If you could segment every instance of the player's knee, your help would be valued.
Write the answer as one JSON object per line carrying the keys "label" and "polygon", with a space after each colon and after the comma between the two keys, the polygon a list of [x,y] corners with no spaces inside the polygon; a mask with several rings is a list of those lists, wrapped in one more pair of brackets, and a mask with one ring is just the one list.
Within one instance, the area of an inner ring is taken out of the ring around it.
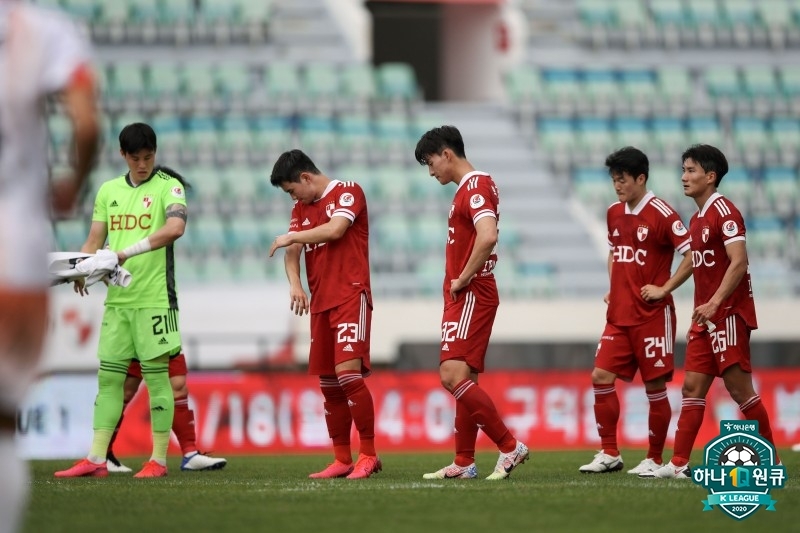
{"label": "player's knee", "polygon": [[614,383],[616,378],[616,375],[606,370],[598,368],[594,368],[591,375],[592,383],[594,385],[610,385]]}

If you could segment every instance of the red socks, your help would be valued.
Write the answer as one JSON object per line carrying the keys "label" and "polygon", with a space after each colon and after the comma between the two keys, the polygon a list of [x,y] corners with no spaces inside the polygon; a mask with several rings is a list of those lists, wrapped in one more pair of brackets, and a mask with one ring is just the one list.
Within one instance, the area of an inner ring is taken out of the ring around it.
{"label": "red socks", "polygon": [[666,388],[648,392],[647,395],[649,402],[649,418],[648,422],[649,430],[649,448],[647,457],[660,464],[663,462],[662,456],[665,443],[672,414]]}
{"label": "red socks", "polygon": [[469,466],[475,462],[475,450],[478,431],[478,427],[463,402],[456,402],[455,427],[455,465],[463,467]]}
{"label": "red socks", "polygon": [[619,456],[617,440],[617,426],[620,414],[620,406],[619,401],[614,384],[606,384],[602,385],[593,385],[594,391],[595,403],[594,405],[595,417],[603,451],[605,453],[612,456]]}
{"label": "red socks", "polygon": [[772,444],[776,451],[776,462],[778,462],[777,451],[773,438],[769,417],[760,397],[757,393],[756,395],[739,405],[740,410],[748,420],[757,420],[759,427],[759,433]]}
{"label": "red socks", "polygon": [[353,419],[348,405],[347,396],[336,378],[320,377],[320,384],[321,390],[325,400],[324,407],[326,423],[329,435],[332,440],[336,460],[345,464],[352,464],[350,441],[350,433]]}
{"label": "red socks", "polygon": [[465,409],[471,416],[476,426],[484,431],[503,453],[510,453],[516,447],[516,440],[506,426],[497,411],[489,395],[470,379],[465,379],[454,387],[452,393],[458,403],[462,403]]}
{"label": "red socks", "polygon": [[370,456],[376,456],[374,441],[374,412],[373,399],[360,371],[344,371],[337,374],[338,381],[346,396],[352,418],[360,437],[360,448],[359,453]]}
{"label": "red socks", "polygon": [[689,462],[694,442],[696,438],[703,420],[706,403],[705,399],[699,398],[683,398],[681,412],[679,417],[675,440],[673,457],[672,462],[675,466],[685,466]]}
{"label": "red socks", "polygon": [[183,455],[197,451],[194,414],[193,410],[189,409],[188,400],[188,396],[177,398],[174,399],[174,416],[172,425],[172,429],[178,441]]}

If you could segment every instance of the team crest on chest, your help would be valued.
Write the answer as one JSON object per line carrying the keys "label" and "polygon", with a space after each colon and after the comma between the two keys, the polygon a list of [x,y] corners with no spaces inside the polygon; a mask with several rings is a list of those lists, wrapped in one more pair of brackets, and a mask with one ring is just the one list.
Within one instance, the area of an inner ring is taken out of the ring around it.
{"label": "team crest on chest", "polygon": [[710,233],[710,227],[706,226],[702,228],[701,233],[701,239],[703,243],[707,243],[709,239]]}
{"label": "team crest on chest", "polygon": [[639,226],[637,229],[637,237],[640,242],[643,241],[647,238],[649,232],[649,228],[646,226]]}
{"label": "team crest on chest", "polygon": [[331,218],[333,213],[335,209],[335,203],[330,203],[328,204],[327,204],[325,209],[327,217]]}
{"label": "team crest on chest", "polygon": [[142,198],[142,202],[143,206],[145,209],[149,209],[153,202],[153,200],[152,196],[148,195],[147,195]]}

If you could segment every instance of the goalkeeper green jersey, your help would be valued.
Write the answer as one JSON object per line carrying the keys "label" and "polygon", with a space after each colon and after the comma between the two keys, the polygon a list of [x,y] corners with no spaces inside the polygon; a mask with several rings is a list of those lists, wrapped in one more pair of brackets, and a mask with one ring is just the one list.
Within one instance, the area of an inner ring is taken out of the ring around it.
{"label": "goalkeeper green jersey", "polygon": [[[187,205],[184,186],[175,178],[157,169],[148,180],[135,187],[126,175],[108,181],[101,186],[96,197],[92,221],[107,223],[108,245],[113,251],[119,251],[149,236],[166,224],[166,208],[173,204]],[[109,286],[106,301],[107,306],[130,308],[178,308],[173,245],[128,258],[122,266],[132,274],[132,283],[127,287]]]}

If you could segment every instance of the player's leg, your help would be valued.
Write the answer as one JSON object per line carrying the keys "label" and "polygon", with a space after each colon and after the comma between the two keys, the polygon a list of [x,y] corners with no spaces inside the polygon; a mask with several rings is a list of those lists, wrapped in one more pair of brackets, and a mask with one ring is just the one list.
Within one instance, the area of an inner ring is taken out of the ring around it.
{"label": "player's leg", "polygon": [[670,306],[665,306],[663,314],[644,324],[631,328],[631,343],[636,346],[637,362],[645,388],[649,406],[648,428],[649,438],[649,447],[645,459],[636,467],[627,472],[631,474],[639,474],[655,470],[663,464],[663,452],[672,416],[672,412],[667,392],[667,382],[671,381],[674,373],[674,342],[676,330],[674,309]]}
{"label": "player's leg", "polygon": [[133,470],[121,463],[115,454],[113,448],[125,416],[125,410],[138,391],[142,380],[141,369],[138,360],[133,360],[129,365],[126,378],[123,387],[123,402],[122,413],[113,433],[106,456],[107,462],[107,468],[110,473],[128,473]]}
{"label": "player's leg", "polygon": [[372,306],[367,293],[362,293],[332,310],[329,315],[330,330],[328,334],[333,341],[335,370],[336,377],[345,394],[353,422],[359,435],[359,451],[358,458],[348,479],[357,479],[366,478],[382,469],[382,464],[376,453],[375,444],[375,418],[373,398],[365,379],[370,373],[370,338]]}
{"label": "player's leg", "polygon": [[[612,363],[607,365],[596,356],[595,367],[592,372],[591,376],[594,395],[594,411],[597,429],[601,442],[601,449],[594,457],[592,461],[579,467],[579,471],[583,473],[607,473],[621,470],[624,464],[618,448],[617,431],[620,414],[620,404],[615,385],[617,374],[596,365],[613,367]],[[612,350],[608,346],[603,352],[610,354]],[[615,338],[623,339],[623,335],[619,335]],[[598,354],[601,352],[600,347],[598,347]]]}
{"label": "player's leg", "polygon": [[172,429],[178,441],[182,454],[181,470],[188,471],[197,471],[216,470],[226,467],[227,461],[223,458],[213,457],[198,451],[196,444],[196,430],[194,412],[189,406],[189,392],[187,382],[187,375],[188,371],[184,354],[179,353],[170,357],[169,364],[169,377],[174,399],[175,408]]}
{"label": "player's leg", "polygon": [[310,318],[311,328],[311,337],[315,339],[310,348],[308,373],[319,377],[320,387],[324,400],[325,421],[334,451],[334,461],[321,471],[312,473],[309,477],[315,479],[344,477],[353,471],[353,463],[350,444],[350,433],[353,421],[346,393],[337,379],[335,367],[334,344],[329,317],[331,312],[313,313]]}
{"label": "player's leg", "polygon": [[0,463],[3,469],[0,484],[0,533],[15,533],[20,527],[27,500],[29,488],[29,476],[27,466],[18,453],[15,438],[16,414],[30,385],[35,378],[36,368],[39,361],[47,326],[47,291],[11,291],[0,288]]}
{"label": "player's leg", "polygon": [[93,437],[90,451],[87,457],[68,469],[54,473],[56,477],[78,477],[85,476],[104,477],[108,475],[106,464],[106,456],[111,439],[122,412],[123,396],[123,387],[130,362],[135,354],[130,319],[130,310],[107,307],[104,313],[100,334],[98,349],[98,356],[100,360],[100,367],[98,371],[98,391],[94,406],[93,423]]}
{"label": "player's leg", "polygon": [[141,365],[142,375],[149,392],[153,446],[151,458],[134,477],[139,478],[161,477],[167,475],[166,458],[174,415],[174,399],[168,371],[170,354],[178,353],[182,344],[178,327],[179,321],[178,311],[174,309],[153,308],[132,310],[133,317],[132,334],[136,353]]}
{"label": "player's leg", "polygon": [[[736,315],[732,315],[725,320],[726,346],[725,356],[730,366],[720,370],[727,390],[732,398],[738,405],[745,418],[749,420],[757,420],[759,427],[759,433],[775,446],[769,416],[767,411],[753,385],[750,351],[750,332],[743,320]],[[780,460],[776,455],[776,463]]]}

